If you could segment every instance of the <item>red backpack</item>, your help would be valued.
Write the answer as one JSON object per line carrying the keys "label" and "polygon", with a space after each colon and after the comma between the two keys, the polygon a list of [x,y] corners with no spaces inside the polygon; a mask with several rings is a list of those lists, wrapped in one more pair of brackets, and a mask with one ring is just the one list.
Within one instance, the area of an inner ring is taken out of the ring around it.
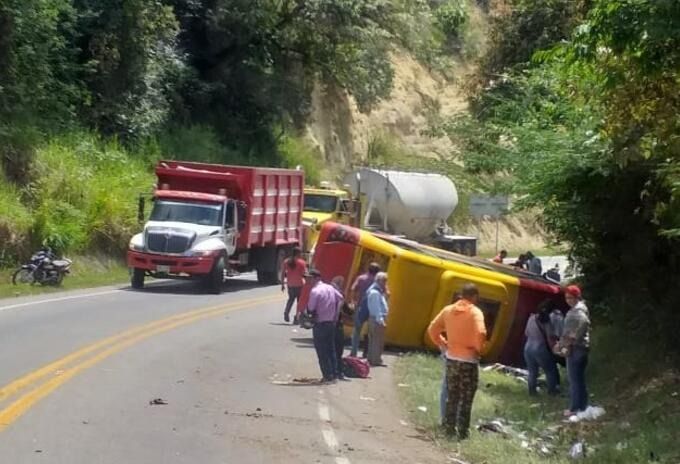
{"label": "red backpack", "polygon": [[346,377],[353,378],[368,378],[370,371],[370,366],[367,360],[360,358],[351,356],[347,356],[342,359],[343,365],[343,372]]}

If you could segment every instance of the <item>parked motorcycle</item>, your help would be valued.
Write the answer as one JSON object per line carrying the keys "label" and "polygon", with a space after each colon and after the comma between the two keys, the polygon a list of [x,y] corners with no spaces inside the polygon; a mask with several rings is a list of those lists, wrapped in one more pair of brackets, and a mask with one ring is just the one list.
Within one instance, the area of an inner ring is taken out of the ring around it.
{"label": "parked motorcycle", "polygon": [[69,274],[72,261],[66,258],[59,259],[49,248],[43,248],[32,256],[28,263],[24,264],[14,272],[12,279],[13,284],[16,285],[20,283],[59,286],[62,282],[65,275]]}

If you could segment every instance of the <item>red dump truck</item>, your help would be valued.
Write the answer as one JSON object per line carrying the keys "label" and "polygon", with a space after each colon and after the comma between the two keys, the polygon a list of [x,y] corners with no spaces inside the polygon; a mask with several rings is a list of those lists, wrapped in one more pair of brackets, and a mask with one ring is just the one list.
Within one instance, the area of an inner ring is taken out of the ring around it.
{"label": "red dump truck", "polygon": [[[295,170],[221,165],[174,161],[160,161],[156,167],[157,183],[153,196],[153,208],[142,232],[132,237],[127,257],[128,265],[131,269],[131,284],[133,288],[143,288],[146,275],[161,278],[200,278],[213,292],[220,292],[225,276],[256,270],[259,283],[277,284],[282,261],[294,246],[301,246],[304,172]],[[140,218],[144,217],[144,200],[140,198]]]}

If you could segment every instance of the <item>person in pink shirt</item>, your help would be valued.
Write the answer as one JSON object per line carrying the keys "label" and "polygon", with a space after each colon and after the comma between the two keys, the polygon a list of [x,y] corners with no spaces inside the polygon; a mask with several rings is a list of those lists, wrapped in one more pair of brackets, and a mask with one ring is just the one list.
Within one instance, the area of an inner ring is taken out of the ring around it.
{"label": "person in pink shirt", "polygon": [[333,286],[323,282],[319,271],[313,268],[309,273],[312,282],[312,286],[306,312],[314,316],[313,337],[314,344],[323,378],[322,382],[331,383],[336,381],[338,371],[335,344],[335,334],[339,308],[343,298],[339,290]]}
{"label": "person in pink shirt", "polygon": [[283,292],[287,283],[288,291],[288,300],[285,307],[284,314],[284,318],[285,322],[290,322],[290,312],[295,302],[299,300],[304,283],[304,277],[307,272],[307,266],[304,260],[300,257],[301,253],[300,248],[295,247],[292,256],[285,260],[282,266],[281,273],[281,291]]}

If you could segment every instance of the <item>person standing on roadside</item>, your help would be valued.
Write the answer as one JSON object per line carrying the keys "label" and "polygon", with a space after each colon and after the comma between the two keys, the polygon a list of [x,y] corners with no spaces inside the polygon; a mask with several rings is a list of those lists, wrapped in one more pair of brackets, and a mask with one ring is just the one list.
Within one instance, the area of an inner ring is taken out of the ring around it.
{"label": "person standing on roadside", "polygon": [[387,283],[387,274],[384,272],[379,272],[375,277],[375,282],[369,289],[366,295],[367,304],[369,313],[369,332],[368,353],[367,358],[370,365],[375,366],[383,366],[382,355],[384,348],[384,341],[386,325],[386,321],[388,313],[388,307],[386,295]]}
{"label": "person standing on roadside", "polygon": [[564,416],[569,416],[585,410],[588,405],[588,396],[585,375],[589,355],[590,343],[590,322],[588,309],[582,298],[581,289],[575,285],[571,285],[565,288],[565,299],[570,308],[565,317],[562,335],[559,341],[553,349],[556,354],[566,357],[567,371],[570,387],[570,402],[569,409],[564,411]]}
{"label": "person standing on roadside", "polygon": [[352,336],[352,345],[350,355],[354,357],[357,356],[361,338],[361,332],[364,324],[368,321],[369,315],[364,301],[368,289],[373,285],[376,275],[382,270],[377,263],[373,262],[368,265],[367,272],[357,277],[353,284],[351,289],[352,295],[352,301],[355,307],[354,320],[354,324]]}
{"label": "person standing on roadside", "polygon": [[295,302],[299,300],[304,283],[304,277],[307,272],[307,266],[305,262],[301,257],[301,249],[297,247],[293,249],[292,256],[285,260],[282,266],[281,273],[281,291],[283,292],[287,283],[288,291],[288,298],[284,312],[284,322],[290,322],[290,312]]}
{"label": "person standing on roadside", "polygon": [[309,273],[312,284],[312,288],[307,306],[307,312],[314,316],[313,335],[314,346],[317,354],[323,382],[333,382],[336,377],[335,329],[337,318],[337,313],[341,296],[336,288],[323,282],[319,271],[313,268]]}
{"label": "person standing on roadside", "polygon": [[555,357],[551,349],[556,339],[550,318],[551,306],[551,301],[547,300],[540,305],[537,312],[530,315],[525,328],[526,341],[524,348],[524,357],[528,372],[528,389],[529,395],[537,395],[537,381],[539,372],[542,368],[546,376],[548,394],[555,395],[559,393],[560,378]]}
{"label": "person standing on roadside", "polygon": [[431,323],[428,329],[428,333],[432,341],[438,346],[446,349],[447,365],[447,386],[448,394],[444,424],[447,435],[456,436],[461,440],[468,438],[472,405],[478,384],[479,376],[478,366],[486,337],[486,328],[482,311],[476,305],[479,298],[478,288],[473,283],[468,283],[463,288],[460,300],[455,303],[444,308]]}
{"label": "person standing on roadside", "polygon": [[538,275],[542,275],[542,264],[541,259],[537,257],[529,250],[525,255],[527,259],[527,270],[532,273]]}
{"label": "person standing on roadside", "polygon": [[507,252],[506,250],[501,250],[498,255],[495,256],[492,260],[492,262],[499,264],[503,264],[504,263],[504,259],[506,258],[508,253]]}
{"label": "person standing on roadside", "polygon": [[331,285],[338,291],[338,315],[336,324],[335,341],[336,365],[336,379],[345,380],[343,369],[343,358],[345,338],[344,333],[344,323],[351,321],[351,317],[346,309],[347,305],[345,300],[343,291],[345,280],[343,276],[337,276],[332,279]]}
{"label": "person standing on roadside", "polygon": [[[446,414],[446,406],[448,397],[447,376],[447,359],[446,355],[447,351],[447,346],[443,344],[440,347],[441,357],[443,361],[443,371],[442,382],[440,390],[440,424],[444,426],[444,421]],[[461,292],[455,292],[451,302],[452,305],[461,299]],[[442,338],[448,341],[446,333],[442,333]]]}

